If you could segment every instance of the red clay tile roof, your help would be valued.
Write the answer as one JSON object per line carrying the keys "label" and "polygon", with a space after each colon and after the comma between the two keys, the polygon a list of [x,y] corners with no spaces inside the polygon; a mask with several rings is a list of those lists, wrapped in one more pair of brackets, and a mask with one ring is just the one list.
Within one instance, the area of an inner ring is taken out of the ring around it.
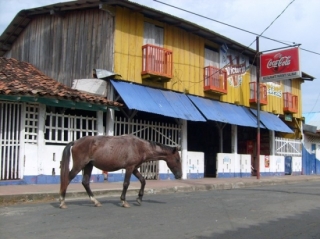
{"label": "red clay tile roof", "polygon": [[110,106],[121,107],[123,104],[116,102],[105,99],[107,98],[96,96],[91,94],[78,91],[60,83],[49,77],[45,75],[32,65],[30,63],[24,62],[19,61],[13,58],[8,58],[0,57],[0,94],[9,95],[21,95],[38,96],[51,98],[62,99],[80,102],[85,102],[93,104],[105,105]]}

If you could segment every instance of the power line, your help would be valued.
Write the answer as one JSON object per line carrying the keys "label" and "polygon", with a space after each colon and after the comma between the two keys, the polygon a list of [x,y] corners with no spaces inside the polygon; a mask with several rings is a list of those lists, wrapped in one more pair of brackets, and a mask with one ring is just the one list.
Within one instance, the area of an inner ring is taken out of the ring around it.
{"label": "power line", "polygon": [[317,104],[318,101],[320,96],[320,94],[319,92],[317,99],[314,104],[314,106],[313,106],[311,111],[308,113],[313,112],[314,109]]}
{"label": "power line", "polygon": [[[262,36],[264,32],[266,32],[273,24],[286,10],[295,0],[292,0],[284,9],[269,25],[269,26],[266,27],[265,30],[263,30],[261,34],[257,35],[259,37],[265,37],[263,36]],[[256,40],[256,39],[247,47],[249,48]],[[284,42],[283,44],[285,44]],[[287,43],[286,45],[288,45]]]}
{"label": "power line", "polygon": [[[152,0],[154,1],[182,11],[189,13],[193,15],[198,16],[202,18],[208,19],[208,20],[216,22],[241,31],[257,36],[261,36],[262,38],[266,39],[279,43],[289,46],[293,45],[291,44],[285,43],[281,41],[264,36],[261,35],[264,33],[264,32],[260,34],[255,33],[229,24],[216,20],[202,15],[185,9],[178,7],[172,5],[158,0]],[[272,25],[275,20],[282,15],[283,12],[287,9],[289,5],[293,3],[295,0],[289,3],[289,4],[278,17],[270,24],[268,28],[265,29],[265,31]],[[315,54],[320,55],[320,53],[305,49],[301,47],[299,48],[302,50],[311,53]],[[255,41],[248,46],[250,47]]]}

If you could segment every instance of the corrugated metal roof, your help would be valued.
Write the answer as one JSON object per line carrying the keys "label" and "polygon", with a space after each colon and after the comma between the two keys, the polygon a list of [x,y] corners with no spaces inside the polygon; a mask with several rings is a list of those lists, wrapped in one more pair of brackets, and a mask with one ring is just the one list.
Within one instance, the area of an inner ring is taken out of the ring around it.
{"label": "corrugated metal roof", "polygon": [[320,112],[311,112],[309,113],[305,113],[304,112],[303,117],[305,117],[305,123],[309,125],[316,126],[317,130],[320,130]]}
{"label": "corrugated metal roof", "polygon": [[[275,115],[264,111],[260,111],[260,121],[265,125],[267,129],[280,132],[289,133],[293,133],[293,131],[279,118]],[[256,115],[257,115],[257,111],[253,109],[249,109]]]}
{"label": "corrugated metal roof", "polygon": [[158,114],[170,117],[188,120],[193,121],[206,121],[205,119],[188,98],[186,95],[179,93],[157,89],[140,85],[124,82],[111,80],[111,83],[122,98],[128,108],[151,113]]}
{"label": "corrugated metal roof", "polygon": [[[257,122],[256,118],[246,107],[234,105],[204,98],[188,95],[191,100],[198,108],[204,115],[208,120],[212,120],[235,125],[251,127],[257,127]],[[261,125],[262,129],[264,127]]]}

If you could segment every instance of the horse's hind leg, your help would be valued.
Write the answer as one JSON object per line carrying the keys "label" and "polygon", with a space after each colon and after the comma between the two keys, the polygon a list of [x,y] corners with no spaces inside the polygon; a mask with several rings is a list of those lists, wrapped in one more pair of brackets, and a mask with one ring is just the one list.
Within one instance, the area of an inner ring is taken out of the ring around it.
{"label": "horse's hind leg", "polygon": [[60,208],[63,209],[67,208],[66,204],[65,203],[65,199],[66,191],[68,186],[72,180],[80,171],[80,169],[72,168],[72,169],[68,174],[68,181],[60,186]]}
{"label": "horse's hind leg", "polygon": [[90,179],[93,167],[93,165],[91,162],[85,166],[83,170],[83,175],[82,184],[84,187],[90,199],[95,205],[96,207],[101,206],[100,202],[94,198],[94,196],[90,188]]}
{"label": "horse's hind leg", "polygon": [[144,190],[146,182],[144,178],[138,170],[139,169],[135,169],[133,172],[134,176],[141,182],[141,187],[139,191],[138,198],[136,199],[139,205],[141,205],[143,194],[144,196]]}

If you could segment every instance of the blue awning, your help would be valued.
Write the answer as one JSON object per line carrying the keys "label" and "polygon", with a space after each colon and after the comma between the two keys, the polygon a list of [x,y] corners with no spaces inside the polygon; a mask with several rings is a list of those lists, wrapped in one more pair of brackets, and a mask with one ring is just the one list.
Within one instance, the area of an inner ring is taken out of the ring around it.
{"label": "blue awning", "polygon": [[[251,127],[257,127],[257,120],[255,116],[250,112],[248,108],[231,104],[203,98],[189,95],[188,96],[191,100],[198,108],[208,120],[212,120],[235,125]],[[265,128],[261,123],[260,125],[261,128]]]}
{"label": "blue awning", "polygon": [[204,117],[201,114],[196,108],[186,95],[170,91],[162,90],[126,82],[118,81],[111,80],[111,83],[122,98],[128,108],[151,113],[158,114],[170,117],[188,120],[193,121],[206,121]]}
{"label": "blue awning", "polygon": [[[260,111],[260,121],[264,124],[267,129],[274,131],[282,132],[287,133],[293,133],[293,131],[279,118],[275,115],[264,111]],[[249,109],[254,113],[257,117],[257,110],[253,109]]]}

